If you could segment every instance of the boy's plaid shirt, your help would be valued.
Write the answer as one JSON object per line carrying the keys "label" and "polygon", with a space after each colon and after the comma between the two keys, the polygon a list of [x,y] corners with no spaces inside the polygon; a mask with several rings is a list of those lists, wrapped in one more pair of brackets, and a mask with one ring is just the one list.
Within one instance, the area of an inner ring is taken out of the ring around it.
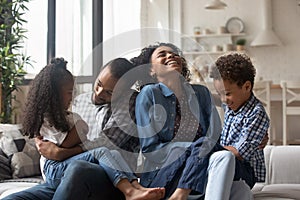
{"label": "boy's plaid shirt", "polygon": [[268,130],[269,126],[269,118],[266,113],[264,108],[260,101],[252,94],[249,100],[236,112],[230,109],[226,105],[225,107],[224,126],[222,130],[220,141],[221,145],[226,146],[232,146],[236,148],[241,156],[245,161],[249,162],[254,169],[256,177],[258,182],[263,182],[265,179],[265,173],[266,173],[263,150],[258,148],[258,147]]}

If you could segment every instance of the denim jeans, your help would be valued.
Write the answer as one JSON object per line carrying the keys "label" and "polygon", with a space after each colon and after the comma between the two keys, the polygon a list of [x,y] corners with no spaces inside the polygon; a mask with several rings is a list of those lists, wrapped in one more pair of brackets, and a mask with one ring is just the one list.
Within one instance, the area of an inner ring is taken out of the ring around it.
{"label": "denim jeans", "polygon": [[53,188],[57,188],[60,183],[66,169],[72,161],[77,160],[82,160],[90,162],[96,164],[100,165],[105,171],[113,184],[116,185],[121,179],[126,178],[130,181],[136,178],[131,171],[127,164],[123,159],[121,155],[117,151],[113,150],[109,150],[104,147],[100,147],[74,156],[62,161],[46,160],[44,167],[44,173],[46,177],[46,180],[49,186]]}
{"label": "denim jeans", "polygon": [[115,200],[125,200],[123,193],[116,188],[112,183],[108,177],[104,169],[96,164],[91,163],[84,161],[73,161],[66,171],[65,175],[55,193],[52,200],[92,200],[96,199]]}
{"label": "denim jeans", "polygon": [[[168,167],[163,168],[158,171],[155,179],[151,181],[150,187],[166,187],[166,197],[168,197],[178,188],[188,188],[193,190],[198,193],[202,194],[205,193],[205,199],[215,200],[219,199],[224,200],[229,198],[232,187],[233,180],[238,181],[241,179],[246,181],[250,186],[253,185],[253,174],[251,170],[244,170],[248,167],[236,160],[235,156],[231,152],[226,150],[219,144],[208,138],[203,137],[196,141],[189,147],[190,151],[187,151]],[[201,194],[197,197],[201,198]],[[170,176],[173,179],[169,179]]]}
{"label": "denim jeans", "polygon": [[92,200],[96,199],[115,200],[125,200],[124,195],[116,188],[114,186],[108,177],[105,171],[99,165],[84,161],[74,160],[66,169],[64,175],[61,180],[61,182],[56,191],[52,188],[46,183],[35,186],[26,190],[15,193],[3,198],[3,200],[66,200]]}
{"label": "denim jeans", "polygon": [[220,151],[213,153],[209,159],[208,175],[208,179],[205,192],[205,200],[246,200],[253,200],[253,195],[251,191],[249,186],[246,184],[244,180],[237,180],[233,181],[235,174],[235,162],[236,160],[234,155],[229,151],[223,150],[225,151]]}

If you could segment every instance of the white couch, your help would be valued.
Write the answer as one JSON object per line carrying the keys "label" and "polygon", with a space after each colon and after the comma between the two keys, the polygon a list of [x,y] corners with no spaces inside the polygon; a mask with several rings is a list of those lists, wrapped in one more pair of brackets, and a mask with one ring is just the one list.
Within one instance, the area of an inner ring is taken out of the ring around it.
{"label": "white couch", "polygon": [[40,171],[39,160],[40,156],[35,146],[33,139],[29,139],[26,137],[22,136],[18,125],[0,124],[0,199],[9,194],[23,190],[43,182]]}
{"label": "white couch", "polygon": [[[43,181],[40,175],[39,160],[39,155],[33,141],[23,137],[19,131],[18,126],[12,125],[6,125],[0,124],[0,199],[9,194],[15,192],[28,188],[43,182]],[[267,169],[266,183],[257,183],[252,190],[254,195],[254,200],[282,199],[300,199],[300,146],[268,146],[264,149]]]}
{"label": "white couch", "polygon": [[252,190],[254,195],[255,200],[283,199],[300,199],[300,145],[290,146],[267,146],[264,151],[267,170],[266,179],[265,183],[257,183]]}

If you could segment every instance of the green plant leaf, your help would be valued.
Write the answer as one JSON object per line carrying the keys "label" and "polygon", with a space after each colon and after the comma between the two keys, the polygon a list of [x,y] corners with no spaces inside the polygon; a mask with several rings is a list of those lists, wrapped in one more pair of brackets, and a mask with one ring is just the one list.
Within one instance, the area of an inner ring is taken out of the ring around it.
{"label": "green plant leaf", "polygon": [[0,123],[11,123],[12,117],[12,113],[14,109],[11,102],[17,98],[12,93],[17,90],[24,79],[26,72],[24,67],[28,65],[32,66],[30,58],[21,53],[24,46],[24,38],[26,38],[25,33],[28,31],[22,26],[28,22],[24,18],[26,11],[28,11],[28,7],[25,5],[31,0],[0,0],[0,39],[0,80],[2,92],[1,100],[1,104]]}

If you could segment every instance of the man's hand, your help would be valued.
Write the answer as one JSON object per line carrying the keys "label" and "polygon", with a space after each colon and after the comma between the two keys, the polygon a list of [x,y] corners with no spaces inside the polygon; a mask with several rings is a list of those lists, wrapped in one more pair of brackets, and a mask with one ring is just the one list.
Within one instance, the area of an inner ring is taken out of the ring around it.
{"label": "man's hand", "polygon": [[42,137],[36,137],[35,140],[36,145],[39,152],[42,155],[48,159],[60,161],[65,160],[65,159],[83,152],[82,148],[78,145],[70,148],[62,148],[51,142],[42,140]]}
{"label": "man's hand", "polygon": [[36,137],[35,140],[36,146],[40,154],[47,158],[47,159],[56,160],[60,160],[58,155],[59,149],[59,147],[55,144],[51,142],[43,140],[42,136],[38,136],[40,137]]}
{"label": "man's hand", "polygon": [[267,144],[269,140],[269,137],[267,132],[266,134],[258,147],[260,149],[264,149]]}

